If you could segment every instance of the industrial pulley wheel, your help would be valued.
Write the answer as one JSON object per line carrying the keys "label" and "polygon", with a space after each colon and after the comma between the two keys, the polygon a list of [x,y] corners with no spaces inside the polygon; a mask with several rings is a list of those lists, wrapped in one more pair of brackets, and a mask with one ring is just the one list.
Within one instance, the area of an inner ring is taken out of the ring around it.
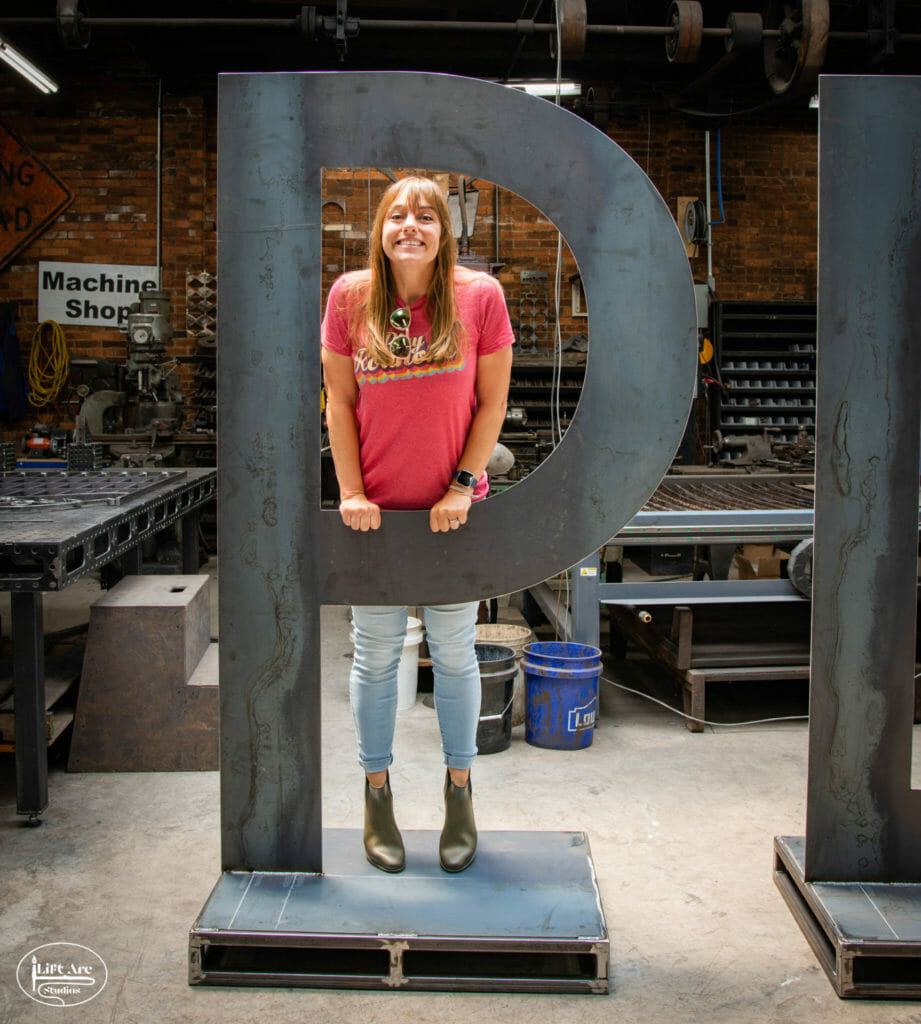
{"label": "industrial pulley wheel", "polygon": [[761,14],[756,12],[732,12],[727,19],[726,26],[730,33],[725,39],[724,44],[727,53],[756,51],[762,47],[763,39],[763,20]]}
{"label": "industrial pulley wheel", "polygon": [[672,33],[665,37],[666,54],[669,61],[675,63],[694,63],[699,57],[703,36],[703,11],[701,3],[691,0],[673,0],[667,13],[666,25],[673,29]]}
{"label": "industrial pulley wheel", "polygon": [[764,29],[780,33],[765,38],[763,46],[764,71],[771,89],[777,95],[804,95],[814,91],[819,73],[824,63],[829,31],[829,0],[768,0],[763,15]]}
{"label": "industrial pulley wheel", "polygon": [[[587,31],[587,11],[586,0],[556,0],[556,9],[559,40],[562,59],[581,59],[584,55]],[[550,50],[552,58],[556,59],[557,34],[550,32]]]}
{"label": "industrial pulley wheel", "polygon": [[700,200],[695,200],[687,203],[682,220],[681,231],[684,242],[689,245],[696,245],[707,240],[707,221],[706,204]]}
{"label": "industrial pulley wheel", "polygon": [[813,538],[809,537],[803,540],[794,547],[787,562],[787,575],[794,588],[801,594],[807,597],[811,597],[812,590],[813,554]]}

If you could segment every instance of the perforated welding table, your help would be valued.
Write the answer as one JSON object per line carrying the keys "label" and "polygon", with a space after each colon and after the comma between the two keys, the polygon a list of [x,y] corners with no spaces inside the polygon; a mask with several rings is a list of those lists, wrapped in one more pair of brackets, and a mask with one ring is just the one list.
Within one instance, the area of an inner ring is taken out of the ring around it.
{"label": "perforated welding table", "polygon": [[121,558],[125,573],[141,572],[141,544],[175,523],[181,524],[183,573],[198,572],[198,521],[201,507],[216,495],[216,470],[212,468],[73,471],[24,470],[5,474],[0,482],[0,590],[11,592],[17,810],[36,825],[48,803],[43,610],[43,593],[60,591],[91,572]]}

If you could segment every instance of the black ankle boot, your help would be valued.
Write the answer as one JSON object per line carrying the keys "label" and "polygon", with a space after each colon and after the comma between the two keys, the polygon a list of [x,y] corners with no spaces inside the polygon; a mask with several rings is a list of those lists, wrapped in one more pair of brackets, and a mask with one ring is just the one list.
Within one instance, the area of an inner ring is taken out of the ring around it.
{"label": "black ankle boot", "polygon": [[469,778],[466,786],[458,787],[451,780],[450,771],[446,771],[444,790],[445,810],[445,821],[439,844],[439,857],[441,866],[445,871],[455,873],[465,870],[475,859],[477,845],[477,833],[472,804],[472,784]]}
{"label": "black ankle boot", "polygon": [[374,866],[384,871],[394,873],[402,871],[405,865],[405,853],[402,838],[394,818],[392,795],[388,773],[383,788],[372,787],[366,777],[365,782],[364,827],[363,839],[368,861]]}

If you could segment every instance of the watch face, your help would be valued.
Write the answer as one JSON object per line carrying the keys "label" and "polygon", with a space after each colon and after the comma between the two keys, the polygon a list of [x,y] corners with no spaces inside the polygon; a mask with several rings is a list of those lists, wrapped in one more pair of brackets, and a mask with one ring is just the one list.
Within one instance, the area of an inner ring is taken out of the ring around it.
{"label": "watch face", "polygon": [[477,483],[477,478],[470,472],[464,470],[460,470],[455,473],[455,481],[462,486],[467,487],[475,487]]}

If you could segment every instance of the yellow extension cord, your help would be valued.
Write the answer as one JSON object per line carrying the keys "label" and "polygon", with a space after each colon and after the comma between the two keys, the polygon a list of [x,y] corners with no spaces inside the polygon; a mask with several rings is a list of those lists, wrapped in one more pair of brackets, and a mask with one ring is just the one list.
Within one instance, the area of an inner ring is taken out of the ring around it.
{"label": "yellow extension cord", "polygon": [[64,332],[60,325],[52,320],[46,320],[39,324],[33,336],[28,367],[29,401],[34,407],[43,407],[55,401],[68,378],[69,368],[69,360]]}

